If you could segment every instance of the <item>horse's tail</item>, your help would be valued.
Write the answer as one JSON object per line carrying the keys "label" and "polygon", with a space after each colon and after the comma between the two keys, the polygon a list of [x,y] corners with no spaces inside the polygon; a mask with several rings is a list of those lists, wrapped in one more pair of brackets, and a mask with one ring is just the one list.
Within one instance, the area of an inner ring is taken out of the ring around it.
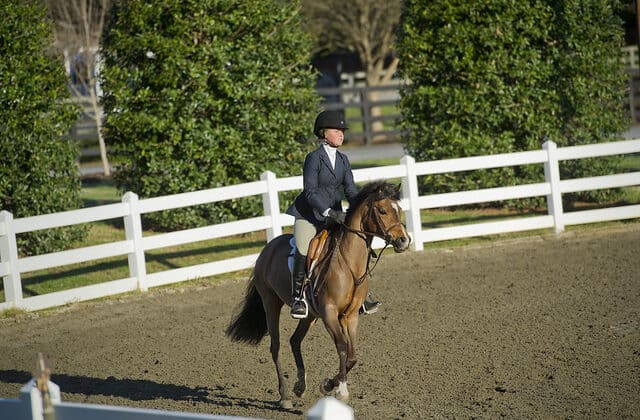
{"label": "horse's tail", "polygon": [[232,340],[249,344],[257,345],[267,333],[267,328],[266,317],[261,298],[255,286],[255,272],[251,278],[247,288],[243,305],[241,311],[235,315],[231,322],[225,331],[226,336]]}

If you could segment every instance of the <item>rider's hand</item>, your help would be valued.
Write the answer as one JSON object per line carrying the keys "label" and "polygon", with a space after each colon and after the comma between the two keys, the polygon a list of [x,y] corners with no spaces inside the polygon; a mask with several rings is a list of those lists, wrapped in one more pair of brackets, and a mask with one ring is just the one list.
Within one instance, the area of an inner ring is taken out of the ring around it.
{"label": "rider's hand", "polygon": [[342,211],[338,211],[331,209],[330,209],[327,215],[326,219],[328,224],[344,224],[346,217],[346,213]]}

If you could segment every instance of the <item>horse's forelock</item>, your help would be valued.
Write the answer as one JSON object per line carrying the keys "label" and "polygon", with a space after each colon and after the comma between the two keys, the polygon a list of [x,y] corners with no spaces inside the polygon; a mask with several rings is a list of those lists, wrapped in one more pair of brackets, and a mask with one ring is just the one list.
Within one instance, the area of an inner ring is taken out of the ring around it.
{"label": "horse's forelock", "polygon": [[400,190],[399,186],[395,184],[385,183],[381,185],[381,190],[380,199],[383,199],[388,198],[396,201],[400,199]]}
{"label": "horse's forelock", "polygon": [[382,181],[375,181],[366,184],[362,187],[358,195],[350,207],[350,210],[354,210],[362,204],[365,200],[370,199],[377,201],[388,198],[397,201],[400,199],[400,189],[398,185]]}

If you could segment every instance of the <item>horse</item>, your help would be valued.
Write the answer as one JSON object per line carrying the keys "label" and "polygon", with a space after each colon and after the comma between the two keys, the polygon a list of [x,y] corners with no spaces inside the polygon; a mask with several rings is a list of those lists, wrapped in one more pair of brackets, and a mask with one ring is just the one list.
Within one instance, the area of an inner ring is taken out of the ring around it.
{"label": "horse", "polygon": [[[301,343],[311,327],[318,318],[322,320],[326,329],[333,340],[339,359],[338,373],[332,378],[325,379],[319,387],[325,396],[335,390],[336,399],[348,401],[347,375],[357,362],[357,331],[360,309],[367,295],[371,259],[374,252],[371,247],[374,236],[385,240],[385,249],[391,243],[395,252],[402,252],[409,248],[410,238],[401,219],[399,186],[382,181],[375,181],[363,186],[348,210],[344,224],[338,224],[331,229],[310,277],[316,279],[314,287],[307,284],[305,289],[309,304],[309,317],[300,320],[290,340],[290,344],[297,369],[297,380],[292,391],[298,397],[302,397],[307,387],[305,368],[301,351]],[[293,303],[292,289],[287,260],[291,250],[291,234],[283,234],[270,241],[260,253],[257,259],[238,313],[234,316],[224,333],[233,341],[257,345],[268,332],[270,336],[270,350],[277,374],[280,400],[278,405],[284,409],[293,409],[279,358],[280,342],[279,324],[282,306]]]}

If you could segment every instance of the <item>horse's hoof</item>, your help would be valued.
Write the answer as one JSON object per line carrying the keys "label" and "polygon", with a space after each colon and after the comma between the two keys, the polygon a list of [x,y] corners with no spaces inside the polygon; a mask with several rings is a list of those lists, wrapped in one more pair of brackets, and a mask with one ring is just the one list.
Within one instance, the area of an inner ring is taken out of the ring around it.
{"label": "horse's hoof", "polygon": [[346,403],[347,402],[349,398],[349,394],[346,382],[340,382],[338,386],[336,391],[335,396],[338,400]]}
{"label": "horse's hoof", "polygon": [[293,409],[293,405],[291,400],[280,400],[279,404],[282,409],[290,410]]}
{"label": "horse's hoof", "polygon": [[349,398],[349,394],[344,394],[337,392],[336,393],[335,397],[340,401],[345,403],[348,402]]}
{"label": "horse's hoof", "polygon": [[293,390],[294,394],[298,397],[302,397],[304,395],[306,388],[306,384],[303,382],[297,382],[294,386]]}
{"label": "horse's hoof", "polygon": [[332,379],[327,378],[321,383],[320,387],[320,391],[325,395],[329,394],[335,387],[334,387]]}

